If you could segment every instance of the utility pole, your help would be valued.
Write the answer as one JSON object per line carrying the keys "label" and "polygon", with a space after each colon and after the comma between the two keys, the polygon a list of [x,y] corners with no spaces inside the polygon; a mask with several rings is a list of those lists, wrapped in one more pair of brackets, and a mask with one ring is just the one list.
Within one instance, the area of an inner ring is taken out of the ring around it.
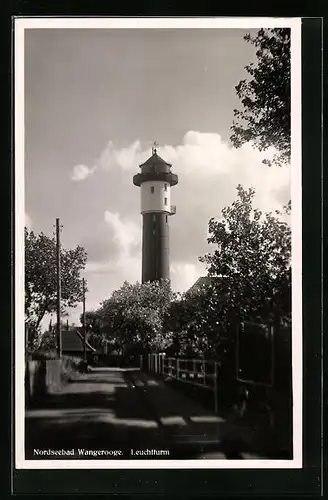
{"label": "utility pole", "polygon": [[57,354],[60,359],[62,355],[62,346],[61,325],[61,254],[60,249],[61,251],[60,240],[60,222],[59,218],[56,218],[56,251],[57,273]]}
{"label": "utility pole", "polygon": [[87,365],[87,359],[86,340],[86,320],[85,301],[85,280],[83,277],[82,281],[83,289],[83,324],[84,342],[84,362],[85,368]]}

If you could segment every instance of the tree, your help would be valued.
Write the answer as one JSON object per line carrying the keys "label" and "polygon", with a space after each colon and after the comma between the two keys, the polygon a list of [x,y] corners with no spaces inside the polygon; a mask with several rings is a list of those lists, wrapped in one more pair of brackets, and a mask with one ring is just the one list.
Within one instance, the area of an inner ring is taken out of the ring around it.
{"label": "tree", "polygon": [[291,248],[291,234],[289,225],[283,221],[281,215],[290,213],[291,206],[284,207],[283,212],[263,214],[252,206],[255,193],[253,189],[245,190],[239,185],[237,189],[237,200],[229,207],[223,208],[221,220],[211,219],[209,223],[209,243],[214,246],[214,251],[199,259],[207,265],[208,276],[204,277],[200,285],[193,288],[171,302],[165,316],[164,332],[170,333],[172,339],[178,339],[176,354],[214,358],[218,361],[221,371],[229,372],[229,376],[235,377],[234,357],[235,353],[235,335],[240,321],[273,322],[276,318],[283,319],[285,324],[290,323],[291,303],[291,271],[290,266]]}
{"label": "tree", "polygon": [[55,329],[51,329],[51,330],[46,331],[41,335],[40,340],[40,345],[38,346],[39,350],[47,352],[52,352],[50,351],[56,352],[57,344],[57,338]]}
{"label": "tree", "polygon": [[[237,148],[249,141],[262,152],[273,146],[277,151],[272,161],[279,165],[289,163],[291,151],[290,133],[291,123],[291,106],[290,83],[291,76],[290,63],[290,28],[278,28],[276,29],[262,29],[258,31],[257,36],[253,37],[248,34],[243,38],[256,47],[257,65],[251,63],[245,67],[250,78],[242,80],[235,88],[242,105],[242,110],[234,109],[234,115],[237,120],[233,122],[231,129],[232,133],[230,139],[233,145]],[[266,164],[271,165],[270,160],[263,160]]]}
{"label": "tree", "polygon": [[228,339],[228,301],[224,283],[219,283],[217,278],[207,277],[204,283],[196,289],[189,290],[182,295],[180,299],[171,303],[165,324],[166,329],[173,332],[178,340],[178,345],[179,349],[177,353],[191,357],[197,357],[214,358],[220,362],[225,355],[227,339]]}
{"label": "tree", "polygon": [[[209,276],[222,276],[227,285],[228,301],[228,307],[231,317],[235,316],[242,320],[254,320],[273,321],[277,315],[290,318],[291,243],[291,230],[287,222],[282,220],[280,212],[263,214],[260,210],[254,209],[252,205],[255,192],[253,189],[244,190],[240,184],[237,188],[237,200],[229,207],[225,207],[222,211],[222,220],[217,220],[213,218],[209,220],[209,235],[208,242],[216,246],[215,251],[199,259],[207,265]],[[285,213],[289,213],[289,207],[285,207]]]}
{"label": "tree", "polygon": [[[41,321],[46,313],[51,313],[56,310],[57,290],[56,249],[56,243],[55,238],[50,238],[42,232],[38,235],[31,231],[25,228],[25,321],[30,333],[35,336],[39,329]],[[87,256],[86,252],[80,245],[73,249],[61,249],[61,285],[63,314],[67,307],[74,307],[78,302],[82,300],[82,283],[81,272],[85,267]]]}
{"label": "tree", "polygon": [[147,351],[160,349],[163,338],[163,328],[164,318],[174,294],[171,289],[170,283],[167,279],[153,282],[131,284],[125,281],[120,289],[114,291],[111,297],[103,302],[98,312],[102,319],[103,328],[108,338],[115,339],[123,351],[136,348]]}
{"label": "tree", "polygon": [[[92,310],[90,311],[86,311],[85,315],[86,321],[86,329],[87,333],[100,334],[101,332],[102,324],[101,317],[100,313],[96,310]],[[84,318],[83,314],[81,314],[80,319],[82,326],[84,326]]]}

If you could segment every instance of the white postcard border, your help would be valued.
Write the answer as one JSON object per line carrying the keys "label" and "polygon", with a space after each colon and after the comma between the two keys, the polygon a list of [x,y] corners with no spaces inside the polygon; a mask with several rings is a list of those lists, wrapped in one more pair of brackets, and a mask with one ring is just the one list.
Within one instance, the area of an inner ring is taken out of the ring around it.
{"label": "white postcard border", "polygon": [[[14,55],[15,129],[14,133],[15,147],[15,328],[15,456],[17,469],[118,469],[127,468],[138,469],[142,468],[153,469],[192,469],[259,469],[302,468],[302,303],[302,256],[301,159],[301,18],[246,18],[103,18],[68,18],[48,17],[30,18],[17,16],[14,20]],[[24,460],[25,446],[24,424],[25,404],[24,381],[25,374],[24,281],[24,226],[25,222],[24,139],[24,33],[26,29],[184,29],[231,29],[269,28],[270,27],[291,27],[291,97],[292,111],[291,116],[292,148],[291,171],[292,227],[292,357],[293,379],[293,441],[294,459],[288,460],[115,460]]]}

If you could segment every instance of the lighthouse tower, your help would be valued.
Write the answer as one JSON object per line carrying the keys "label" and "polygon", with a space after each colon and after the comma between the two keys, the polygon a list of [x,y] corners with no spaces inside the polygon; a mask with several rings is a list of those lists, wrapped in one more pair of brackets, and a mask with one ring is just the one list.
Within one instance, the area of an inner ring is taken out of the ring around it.
{"label": "lighthouse tower", "polygon": [[153,281],[170,278],[169,237],[169,216],[174,215],[176,211],[175,206],[171,206],[171,187],[178,183],[178,176],[171,172],[171,165],[166,162],[157,154],[156,143],[152,149],[152,156],[144,163],[139,167],[141,171],[133,177],[133,184],[141,188],[141,212],[143,220],[142,255],[142,282]]}

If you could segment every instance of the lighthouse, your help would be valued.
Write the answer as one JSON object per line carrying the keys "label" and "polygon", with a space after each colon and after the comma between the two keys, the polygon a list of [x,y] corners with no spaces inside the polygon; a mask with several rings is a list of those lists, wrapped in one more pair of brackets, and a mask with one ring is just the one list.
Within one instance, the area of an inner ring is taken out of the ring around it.
{"label": "lighthouse", "polygon": [[170,259],[169,236],[169,217],[175,214],[176,210],[175,206],[171,205],[171,187],[178,183],[178,176],[171,171],[172,165],[166,162],[157,154],[156,143],[152,149],[152,156],[139,166],[140,172],[133,177],[133,184],[140,187],[141,195],[141,213],[143,221],[142,226],[142,282],[153,281],[170,278]]}

